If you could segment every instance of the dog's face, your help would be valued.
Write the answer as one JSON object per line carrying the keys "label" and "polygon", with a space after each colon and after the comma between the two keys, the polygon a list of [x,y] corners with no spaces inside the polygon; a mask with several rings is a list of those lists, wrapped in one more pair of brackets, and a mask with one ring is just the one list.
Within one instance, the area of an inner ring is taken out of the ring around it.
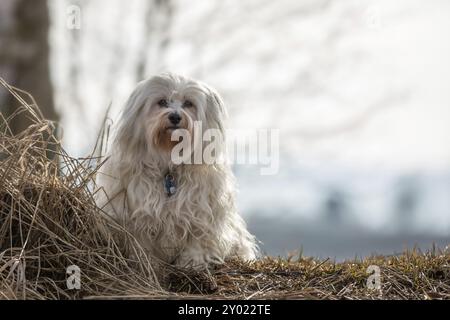
{"label": "dog's face", "polygon": [[219,95],[211,88],[203,83],[184,77],[172,74],[161,74],[139,84],[127,102],[121,121],[118,136],[124,148],[131,147],[145,148],[150,151],[156,149],[161,152],[169,152],[180,141],[172,141],[172,134],[177,130],[186,129],[194,140],[194,121],[201,121],[203,131],[207,129],[220,129],[223,133],[223,121],[226,115],[225,108]]}
{"label": "dog's face", "polygon": [[147,130],[147,139],[152,142],[154,146],[164,150],[171,150],[174,145],[179,142],[172,139],[172,134],[177,130],[184,129],[188,131],[191,136],[193,136],[193,125],[194,121],[202,121],[207,108],[206,99],[205,94],[195,82],[189,81],[176,82],[172,81],[165,81],[155,86],[155,82],[151,87],[152,91],[146,104],[143,111],[143,120],[146,124]]}

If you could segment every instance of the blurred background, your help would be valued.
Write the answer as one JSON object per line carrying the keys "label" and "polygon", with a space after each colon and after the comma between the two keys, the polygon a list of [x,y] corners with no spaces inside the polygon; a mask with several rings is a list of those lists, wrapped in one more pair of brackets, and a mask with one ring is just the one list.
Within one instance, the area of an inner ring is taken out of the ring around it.
{"label": "blurred background", "polygon": [[[1,0],[0,5],[0,76],[12,84],[33,94],[47,118],[61,122],[64,146],[71,155],[82,158],[91,152],[107,108],[111,106],[113,120],[137,82],[161,71],[172,71],[203,80],[222,92],[230,113],[229,127],[241,129],[280,128],[280,169],[277,175],[261,176],[258,166],[235,165],[234,170],[239,184],[238,205],[251,230],[262,242],[261,248],[268,254],[283,255],[299,251],[306,255],[342,260],[376,253],[389,254],[416,246],[426,250],[434,243],[442,247],[450,243],[450,4],[447,0],[428,2],[416,0],[378,1],[284,0],[278,1],[256,0],[195,1],[179,0],[71,0]],[[13,112],[14,105],[4,90],[0,90],[0,110],[4,116]],[[14,123],[13,129],[18,132],[27,126],[26,121]]]}

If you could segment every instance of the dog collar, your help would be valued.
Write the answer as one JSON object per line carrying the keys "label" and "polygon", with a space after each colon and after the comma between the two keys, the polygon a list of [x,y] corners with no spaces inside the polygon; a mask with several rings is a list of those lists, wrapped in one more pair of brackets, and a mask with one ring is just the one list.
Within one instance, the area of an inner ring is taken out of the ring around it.
{"label": "dog collar", "polygon": [[164,186],[166,194],[170,197],[176,193],[176,184],[174,176],[170,172],[166,174],[164,178]]}

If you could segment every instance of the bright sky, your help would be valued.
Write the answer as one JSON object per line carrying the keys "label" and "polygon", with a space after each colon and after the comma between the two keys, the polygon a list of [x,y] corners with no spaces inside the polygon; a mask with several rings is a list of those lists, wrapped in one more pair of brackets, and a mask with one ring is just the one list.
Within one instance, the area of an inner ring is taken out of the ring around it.
{"label": "bright sky", "polygon": [[[159,63],[149,62],[149,74],[163,69],[192,75],[216,86],[228,102],[231,113],[231,128],[280,128],[284,152],[313,161],[334,161],[339,164],[364,168],[380,167],[396,170],[423,169],[448,169],[450,165],[450,41],[450,2],[443,0],[426,3],[420,0],[339,2],[318,10],[314,9],[315,0],[268,2],[263,6],[254,1],[225,1],[217,8],[203,1],[179,1],[170,31],[172,42]],[[131,0],[124,5],[120,0],[91,2],[83,12],[80,44],[72,49],[69,44],[71,32],[65,28],[65,12],[67,1],[52,1],[54,24],[52,36],[54,77],[57,88],[57,103],[64,112],[65,142],[70,151],[82,156],[95,133],[99,120],[111,101],[116,112],[135,84],[133,69],[143,43],[143,1]],[[67,69],[72,58],[80,69],[80,86],[83,112],[71,105],[70,88],[73,84]],[[333,132],[334,128],[350,123],[371,107],[375,110],[354,128],[351,124],[349,130]],[[156,59],[154,52],[150,50],[148,60]],[[310,13],[306,8],[312,5],[313,9]],[[322,136],[328,129],[332,132]]]}

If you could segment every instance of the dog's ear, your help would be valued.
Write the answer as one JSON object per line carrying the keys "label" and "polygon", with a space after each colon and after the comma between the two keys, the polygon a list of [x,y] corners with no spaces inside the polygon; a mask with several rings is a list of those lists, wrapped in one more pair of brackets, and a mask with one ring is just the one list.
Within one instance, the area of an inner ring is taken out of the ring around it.
{"label": "dog's ear", "polygon": [[208,87],[207,101],[208,107],[207,105],[206,116],[207,120],[210,127],[219,129],[224,134],[225,125],[224,123],[228,116],[225,104],[222,98],[215,89],[211,88],[212,87]]}
{"label": "dog's ear", "polygon": [[145,97],[142,93],[143,83],[141,81],[131,94],[121,112],[116,135],[116,141],[120,146],[121,149],[128,149],[123,153],[131,152],[130,149],[134,149],[138,150],[143,148],[143,144],[145,144],[145,140],[142,134],[140,134],[141,124],[138,120],[140,110],[145,103]]}

